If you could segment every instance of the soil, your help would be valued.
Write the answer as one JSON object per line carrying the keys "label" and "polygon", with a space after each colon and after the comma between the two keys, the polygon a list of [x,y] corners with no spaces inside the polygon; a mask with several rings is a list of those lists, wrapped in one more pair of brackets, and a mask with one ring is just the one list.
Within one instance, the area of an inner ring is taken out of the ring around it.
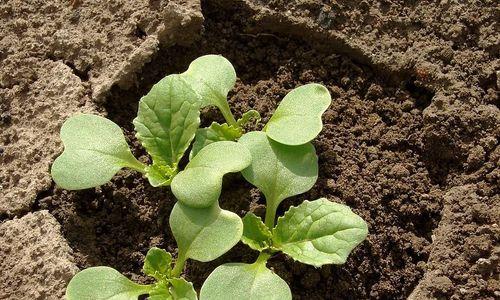
{"label": "soil", "polygon": [[[2,104],[2,161],[1,186],[7,192],[0,202],[3,226],[31,218],[33,212],[55,219],[47,223],[61,228],[63,251],[78,268],[108,264],[141,283],[148,280],[141,272],[144,255],[151,246],[159,246],[175,254],[176,246],[168,226],[168,217],[175,200],[169,189],[154,189],[139,174],[126,170],[121,172],[108,184],[96,189],[74,192],[60,190],[48,181],[48,165],[61,149],[56,128],[74,111],[91,111],[103,113],[123,128],[136,156],[145,161],[148,157],[135,138],[131,121],[135,117],[138,100],[164,75],[183,71],[194,58],[207,53],[222,54],[232,62],[239,77],[236,87],[230,94],[230,106],[237,117],[249,109],[259,110],[265,123],[285,94],[297,86],[311,82],[323,83],[332,94],[333,103],[324,116],[324,129],[314,142],[319,158],[320,174],[316,186],[305,194],[286,200],[280,207],[280,213],[304,200],[322,197],[348,205],[368,222],[370,233],[367,240],[354,251],[344,265],[315,268],[297,263],[280,254],[272,258],[268,265],[288,282],[296,299],[500,299],[500,167],[499,55],[498,7],[494,1],[442,2],[410,1],[314,1],[211,1],[202,1],[201,11],[190,10],[194,20],[185,36],[175,30],[169,41],[152,48],[133,68],[123,68],[120,76],[128,83],[122,84],[110,74],[92,77],[100,71],[90,62],[89,77],[80,77],[58,60],[40,64],[38,74],[22,88],[20,84],[2,85],[3,94],[11,96]],[[261,194],[238,174],[225,177],[221,206],[243,216],[248,210],[263,216],[265,202]],[[188,262],[185,275],[199,289],[207,275],[222,262],[253,261],[258,254],[242,245],[238,245],[228,253],[211,263]],[[60,285],[46,286],[43,294],[29,294],[27,287],[45,284],[21,279],[5,295],[5,299],[32,299],[59,298],[70,275],[54,278]],[[45,98],[51,99],[35,122],[30,122],[38,110],[25,114],[24,98],[39,107]],[[206,109],[201,116],[203,125],[224,120],[216,109]],[[143,41],[167,34],[146,30],[139,35]],[[23,194],[26,187],[20,180],[32,181],[44,181]],[[23,274],[4,261],[2,273]],[[63,74],[66,85],[52,85],[54,74]],[[111,82],[96,95],[96,88],[103,77]],[[37,128],[47,128],[47,139],[39,141]],[[127,50],[109,48],[121,54],[114,62],[120,62]],[[39,153],[33,168],[26,167],[34,156],[33,152]],[[196,28],[200,15],[204,17],[203,28]],[[70,89],[72,80],[80,90]],[[3,254],[4,260],[18,261]],[[59,95],[58,89],[71,95]],[[34,78],[49,77],[45,82]],[[20,209],[10,209],[18,202]],[[15,140],[11,132],[19,132]]]}

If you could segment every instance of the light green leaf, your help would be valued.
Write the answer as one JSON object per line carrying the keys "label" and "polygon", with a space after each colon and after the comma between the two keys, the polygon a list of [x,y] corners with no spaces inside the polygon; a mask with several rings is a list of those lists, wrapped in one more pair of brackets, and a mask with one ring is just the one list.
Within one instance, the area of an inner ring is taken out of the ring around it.
{"label": "light green leaf", "polygon": [[279,218],[276,226],[273,231],[274,246],[298,261],[318,267],[327,264],[343,264],[352,250],[366,238],[368,231],[366,222],[360,217],[351,211],[349,207],[344,205],[332,202],[324,198],[312,201],[305,201],[297,207],[292,207],[286,212],[284,216]]}
{"label": "light green leaf", "polygon": [[172,257],[171,254],[164,250],[156,247],[152,247],[148,252],[145,259],[143,267],[143,272],[147,275],[153,277],[158,280],[162,280],[170,277]]}
{"label": "light green leaf", "polygon": [[127,144],[122,131],[118,125],[107,119],[96,115],[84,114],[78,114],[65,121],[61,129],[60,135],[65,147],[64,151],[54,162],[51,169],[52,176],[57,185],[65,189],[72,190],[84,189],[99,186],[109,181],[121,168],[126,167],[142,172],[144,172],[145,165],[134,158]]}
{"label": "light green leaf", "polygon": [[258,111],[254,110],[250,110],[246,112],[245,112],[240,119],[237,120],[237,125],[240,127],[242,127],[249,123],[251,120],[255,120],[256,123],[260,122],[261,118],[260,114]]}
{"label": "light green leaf", "polygon": [[289,146],[278,143],[268,138],[264,132],[250,132],[245,134],[239,139],[239,143],[247,147],[250,152],[252,157],[252,164],[242,172],[245,179],[257,187],[263,192],[266,198],[267,206],[267,210],[276,210],[281,201],[287,198],[307,191],[313,186],[317,179],[318,173],[318,166],[316,153],[313,145],[309,143],[298,146]]}
{"label": "light green leaf", "polygon": [[[153,165],[158,166],[151,170],[148,175],[155,177],[151,182],[157,184],[162,181],[158,179],[158,172],[163,170],[159,166],[168,166],[174,169],[193,139],[200,122],[199,116],[200,103],[200,99],[198,95],[190,86],[187,82],[178,75],[169,75],[155,84],[147,95],[141,98],[137,117],[133,121],[137,133],[136,135],[153,159]],[[168,178],[170,174],[163,174]]]}
{"label": "light green leaf", "polygon": [[174,278],[169,280],[170,284],[171,284],[170,291],[171,295],[172,295],[174,300],[197,300],[197,295],[195,291],[192,283],[186,281],[185,279],[181,278]]}
{"label": "light green leaf", "polygon": [[264,130],[270,138],[280,143],[288,145],[302,145],[314,139],[320,132],[322,128],[322,122],[321,117],[331,103],[331,97],[327,89],[323,86],[319,84],[308,84],[294,89],[286,95],[265,127]]}
{"label": "light green leaf", "polygon": [[140,285],[133,282],[114,269],[109,267],[104,267],[94,267],[86,269],[78,273],[73,277],[68,285],[66,292],[66,299],[71,300],[137,300],[140,295],[148,294],[152,287],[144,285]]}
{"label": "light green leaf", "polygon": [[146,172],[149,183],[154,187],[167,186],[171,184],[171,182],[178,171],[176,165],[172,166],[152,164],[153,165],[146,166],[145,170]]}
{"label": "light green leaf", "polygon": [[197,130],[195,139],[190,155],[191,160],[201,149],[210,144],[215,142],[222,141],[234,141],[238,139],[243,133],[242,129],[238,127],[229,125],[227,123],[221,124],[214,122],[207,128],[202,128]]}
{"label": "light green leaf", "polygon": [[247,167],[251,162],[251,156],[246,147],[235,142],[225,141],[211,143],[205,147],[193,158],[182,172],[175,176],[171,184],[172,191],[177,199],[184,204],[196,208],[204,208],[212,206],[218,199],[220,195],[222,186],[222,177],[227,173],[240,171]]}
{"label": "light green leaf", "polygon": [[255,250],[261,251],[268,248],[272,245],[272,234],[266,225],[262,222],[261,218],[250,212],[242,218],[243,224],[243,234],[241,239],[243,243],[247,244],[251,248]]}
{"label": "light green leaf", "polygon": [[154,285],[147,298],[149,300],[174,300],[173,296],[171,294],[167,285],[166,281],[161,281]]}
{"label": "light green leaf", "polygon": [[241,300],[292,300],[292,295],[287,283],[277,275],[272,272],[262,263],[249,264],[239,263],[223,264],[216,268],[209,276],[204,283],[201,289],[200,296],[200,300],[232,300],[236,299]]}
{"label": "light green leaf", "polygon": [[222,210],[216,201],[210,208],[194,208],[184,205],[180,202],[177,202],[172,210],[169,221],[172,232],[177,242],[179,251],[179,259],[189,258],[203,262],[214,260],[229,250],[238,243],[241,237],[243,229],[243,225],[239,216],[229,211]]}
{"label": "light green leaf", "polygon": [[236,125],[236,122],[230,111],[227,99],[228,92],[234,87],[236,80],[236,73],[231,63],[221,55],[205,55],[194,60],[189,66],[188,70],[180,75],[183,77],[200,96],[202,100],[202,107],[209,105],[214,105],[218,107],[230,125]]}

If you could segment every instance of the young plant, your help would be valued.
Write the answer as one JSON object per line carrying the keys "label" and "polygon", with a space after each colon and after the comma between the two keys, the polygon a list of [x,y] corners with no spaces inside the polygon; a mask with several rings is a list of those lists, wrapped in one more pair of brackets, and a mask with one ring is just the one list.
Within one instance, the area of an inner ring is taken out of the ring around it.
{"label": "young plant", "polygon": [[[235,142],[223,141],[213,143],[204,147],[190,163],[174,179],[172,188],[180,199],[186,199],[189,195],[193,197],[204,196],[197,207],[192,207],[179,202],[174,207],[171,213],[169,221],[171,229],[178,246],[178,254],[172,269],[172,255],[164,250],[153,248],[148,252],[144,266],[144,273],[155,278],[157,282],[152,285],[139,285],[132,282],[115,270],[108,267],[95,267],[84,270],[76,275],[69,283],[66,296],[68,300],[93,299],[136,299],[140,295],[148,294],[150,300],[169,299],[197,299],[191,283],[180,277],[187,259],[192,259],[203,262],[211,261],[221,256],[239,242],[243,231],[243,223],[239,216],[229,211],[221,209],[217,201],[221,190],[223,175],[230,172],[237,172],[247,167],[251,162],[251,156],[246,147]],[[180,195],[177,189],[178,181],[181,185],[188,184]],[[214,181],[206,181],[204,175],[213,176]],[[193,171],[204,176],[188,176]],[[207,194],[203,195],[204,190]]]}
{"label": "young plant", "polygon": [[[164,250],[152,248],[146,257],[144,272],[156,280],[155,284],[141,285],[132,282],[112,268],[104,267],[89,268],[77,274],[71,281],[67,290],[67,299],[136,299],[142,295],[148,295],[148,299],[197,299],[192,285],[180,277],[187,258],[205,262],[216,259],[233,247],[239,240],[261,253],[254,264],[237,263],[220,265],[206,280],[201,290],[201,299],[291,299],[291,292],[286,282],[267,268],[266,262],[275,253],[282,252],[301,262],[315,266],[344,263],[350,251],[367,237],[367,224],[346,206],[321,199],[304,202],[297,207],[291,207],[275,224],[277,208],[284,199],[306,192],[315,184],[318,176],[318,162],[314,146],[310,143],[322,129],[321,116],[332,102],[328,90],[320,84],[310,84],[299,87],[287,94],[262,131],[244,133],[244,125],[253,119],[260,121],[259,113],[252,110],[247,112],[237,121],[231,113],[227,101],[227,94],[235,85],[236,75],[231,64],[221,56],[207,55],[193,61],[186,72],[167,76],[154,86],[149,93],[140,100],[138,114],[134,122],[137,137],[152,158],[152,164],[146,165],[133,156],[119,127],[103,117],[81,114],[67,120],[60,131],[65,150],[52,165],[52,175],[58,185],[67,189],[82,189],[98,186],[108,181],[122,168],[126,167],[143,173],[153,186],[170,186],[177,200],[168,221],[179,248],[175,264],[172,268],[172,256]],[[241,171],[245,179],[260,189],[266,198],[267,208],[264,222],[252,213],[248,213],[242,220],[238,215],[220,208],[218,200],[222,190],[222,179],[225,174]],[[200,109],[208,104],[218,107],[226,120],[224,124],[213,123],[207,128],[199,128]],[[191,144],[190,161],[181,172],[178,164]]]}
{"label": "young plant", "polygon": [[[132,155],[121,129],[113,122],[100,116],[85,114],[79,114],[68,119],[61,128],[61,138],[66,149],[54,162],[51,170],[52,176],[57,185],[67,190],[77,190],[95,187],[107,183],[121,168],[129,168],[144,174],[153,187],[168,186],[179,171],[178,164],[191,143],[196,138],[190,155],[192,159],[204,146],[217,141],[236,141],[243,133],[243,126],[252,119],[259,119],[257,111],[246,112],[237,122],[231,113],[227,100],[227,94],[234,87],[236,76],[233,66],[224,57],[217,55],[205,55],[193,61],[186,72],[167,76],[154,85],[148,94],[140,99],[137,117],[133,121],[137,137],[152,158],[152,163],[147,165],[139,161]],[[199,129],[200,119],[200,109],[209,105],[214,105],[220,109],[227,122],[223,124],[213,123],[210,127]]]}
{"label": "young plant", "polygon": [[181,278],[172,270],[172,256],[165,250],[153,247],[149,250],[146,256],[143,267],[143,272],[154,279],[156,283],[150,284],[137,284],[130,280],[115,269],[108,267],[94,267],[86,269],[74,276],[67,287],[66,296],[67,300],[80,299],[113,299],[136,300],[142,295],[149,295],[148,299],[153,300],[177,299],[190,300],[197,300],[197,295],[192,284]]}
{"label": "young plant", "polygon": [[[120,127],[108,119],[96,115],[80,114],[69,118],[61,127],[61,138],[65,147],[64,151],[53,163],[51,173],[56,184],[64,189],[77,190],[99,186],[107,182],[121,169],[126,167],[143,173],[151,185],[157,187],[173,184],[172,189],[181,202],[175,205],[170,216],[170,226],[178,245],[178,253],[175,265],[171,270],[172,256],[163,250],[151,249],[146,259],[145,273],[158,280],[155,285],[137,285],[113,269],[106,267],[89,268],[77,274],[71,281],[67,291],[68,299],[106,299],[114,297],[136,299],[139,295],[148,294],[150,299],[196,299],[196,293],[191,293],[192,285],[179,277],[188,258],[206,262],[217,258],[234,246],[242,237],[243,225],[238,215],[220,208],[217,201],[222,187],[222,177],[227,173],[241,171],[251,163],[251,156],[245,146],[232,141],[243,135],[243,126],[253,118],[258,118],[254,111],[247,112],[237,122],[232,115],[226,100],[228,91],[235,85],[236,77],[233,67],[225,58],[215,55],[207,55],[192,62],[188,70],[181,74],[169,75],[153,86],[150,92],[140,100],[137,118],[133,122],[137,137],[151,157],[153,163],[146,165],[132,155]],[[198,129],[200,122],[200,108],[208,105],[216,105],[230,124],[215,124],[205,129]],[[191,153],[191,162],[179,173],[178,164],[195,137],[198,142]],[[163,271],[151,271],[152,263],[162,264]],[[175,188],[185,183],[189,185],[183,189]],[[198,200],[196,205],[192,200],[194,196]]]}
{"label": "young plant", "polygon": [[262,132],[248,132],[239,139],[239,143],[246,146],[252,155],[252,164],[242,171],[243,176],[263,193],[266,199],[266,208],[265,223],[252,213],[248,213],[243,219],[244,228],[242,242],[261,253],[253,264],[235,263],[221,265],[212,272],[203,285],[200,295],[200,300],[221,299],[292,299],[292,294],[286,282],[266,267],[267,260],[275,253],[282,252],[297,261],[317,267],[327,264],[343,264],[352,250],[366,238],[368,232],[366,223],[346,206],[332,202],[324,198],[312,201],[305,201],[297,207],[291,207],[277,222],[275,227],[276,211],[280,203],[285,199],[308,191],[316,182],[318,175],[318,165],[316,152],[310,141],[315,138],[322,128],[321,115],[331,103],[329,92],[322,85],[310,84],[297,88],[286,95]]}

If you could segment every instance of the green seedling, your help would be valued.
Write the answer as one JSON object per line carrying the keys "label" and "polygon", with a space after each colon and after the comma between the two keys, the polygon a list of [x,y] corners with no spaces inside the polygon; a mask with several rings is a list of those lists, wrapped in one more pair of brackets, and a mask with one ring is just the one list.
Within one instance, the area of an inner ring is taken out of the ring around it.
{"label": "green seedling", "polygon": [[[128,168],[141,172],[154,187],[169,186],[178,201],[173,208],[168,222],[178,246],[178,253],[172,268],[172,255],[161,249],[153,248],[147,254],[143,270],[145,274],[154,278],[156,283],[145,285],[136,284],[110,267],[91,267],[75,275],[67,289],[67,299],[136,299],[147,294],[148,299],[197,299],[192,285],[180,276],[188,259],[206,262],[218,258],[240,241],[261,253],[253,264],[235,263],[221,265],[207,278],[201,289],[200,299],[291,299],[292,295],[287,283],[265,265],[274,254],[281,252],[300,262],[317,267],[327,264],[343,264],[354,248],[366,238],[368,232],[366,223],[345,205],[334,203],[324,198],[312,201],[305,201],[297,207],[292,207],[276,221],[276,212],[281,202],[287,198],[301,194],[312,188],[318,177],[318,159],[312,141],[322,129],[321,117],[331,103],[330,93],[323,85],[309,84],[296,88],[286,95],[263,130],[245,133],[245,125],[252,120],[260,121],[260,114],[253,110],[246,112],[237,121],[232,114],[226,97],[236,83],[236,74],[231,64],[221,56],[207,55],[193,61],[186,72],[167,76],[152,87],[151,91],[140,100],[137,118],[133,121],[137,137],[149,154],[152,162],[147,165],[134,158],[120,128],[111,121],[99,116],[82,114],[70,118],[63,125],[60,135],[66,149],[55,161],[52,167],[53,178],[60,187],[75,190],[98,186],[108,182],[121,168]],[[237,215],[220,207],[219,202],[224,174],[241,172],[244,178],[259,189],[266,199],[265,221],[250,212],[242,219]],[[209,105],[217,106],[227,122],[221,124],[214,122],[207,128],[200,128],[200,109]],[[189,162],[183,170],[179,170],[179,163],[191,144]]]}
{"label": "green seedling", "polygon": [[322,129],[321,115],[327,108],[331,101],[328,91],[320,85],[312,84],[294,89],[286,96],[262,131],[246,133],[239,139],[239,143],[246,146],[252,155],[252,164],[242,171],[243,176],[263,193],[266,200],[266,208],[265,223],[253,213],[248,213],[243,219],[244,228],[241,241],[261,253],[254,264],[234,263],[221,265],[212,272],[203,285],[200,295],[200,300],[223,299],[272,299],[281,300],[292,299],[292,294],[286,282],[267,268],[266,262],[275,253],[282,252],[297,261],[317,267],[327,264],[343,264],[352,250],[365,239],[368,233],[367,224],[347,206],[332,202],[324,198],[312,201],[305,201],[297,207],[292,207],[275,223],[277,207],[285,199],[306,192],[315,184],[318,176],[318,161],[314,146],[310,142]]}
{"label": "green seedling", "polygon": [[[121,168],[129,168],[144,174],[153,187],[168,186],[179,171],[179,162],[194,139],[195,141],[190,155],[191,159],[205,146],[218,141],[235,141],[244,133],[243,127],[252,120],[259,120],[260,116],[253,110],[244,113],[241,119],[236,121],[229,108],[226,95],[233,88],[236,81],[236,75],[233,67],[224,57],[217,55],[206,55],[193,61],[186,72],[167,76],[154,85],[148,94],[141,98],[137,116],[133,122],[136,132],[136,136],[150,155],[153,163],[147,165],[139,161],[132,155],[121,129],[113,122],[100,116],[85,114],[79,114],[68,119],[61,128],[61,138],[65,147],[64,151],[54,162],[51,170],[52,176],[57,185],[65,189],[72,190],[86,189],[107,183]],[[210,104],[219,108],[227,122],[223,124],[213,123],[207,128],[200,128],[200,109]]]}
{"label": "green seedling", "polygon": [[66,297],[68,300],[91,299],[104,299],[137,300],[140,295],[149,295],[148,299],[153,300],[197,300],[197,295],[192,284],[175,274],[172,269],[172,258],[170,254],[163,249],[155,248],[151,248],[147,253],[143,267],[143,272],[154,279],[155,283],[146,285],[134,283],[115,269],[108,267],[94,267],[86,269],[73,277],[68,286],[66,292]]}

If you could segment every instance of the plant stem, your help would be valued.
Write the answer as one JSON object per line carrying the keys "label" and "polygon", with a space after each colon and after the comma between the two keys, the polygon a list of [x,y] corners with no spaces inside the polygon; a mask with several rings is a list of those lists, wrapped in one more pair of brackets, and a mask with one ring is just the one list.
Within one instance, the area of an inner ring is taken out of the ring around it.
{"label": "plant stem", "polygon": [[[265,220],[265,225],[271,230],[274,228],[274,224],[275,220],[277,207],[272,206],[268,206],[266,209]],[[274,203],[270,201],[269,201],[266,203]]]}
{"label": "plant stem", "polygon": [[237,123],[234,117],[231,112],[230,108],[227,102],[228,101],[221,101],[221,106],[219,106],[219,108],[225,119],[228,124],[232,126],[238,127]]}
{"label": "plant stem", "polygon": [[261,252],[257,259],[256,260],[254,264],[258,265],[265,264],[267,261],[271,256],[271,254],[267,252]]}
{"label": "plant stem", "polygon": [[177,257],[176,262],[172,271],[172,277],[176,278],[180,276],[184,268],[184,267],[186,260],[184,254],[179,254],[178,259]]}
{"label": "plant stem", "polygon": [[129,161],[129,163],[125,166],[136,171],[140,172],[144,174],[146,173],[146,165],[134,158],[134,160]]}

